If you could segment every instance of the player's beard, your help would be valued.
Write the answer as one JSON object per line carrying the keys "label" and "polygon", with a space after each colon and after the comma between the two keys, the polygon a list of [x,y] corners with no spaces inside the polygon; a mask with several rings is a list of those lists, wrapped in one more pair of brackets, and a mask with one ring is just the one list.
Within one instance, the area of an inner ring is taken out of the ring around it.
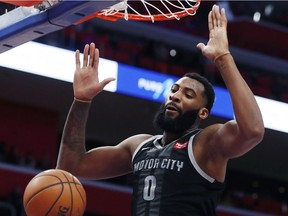
{"label": "player's beard", "polygon": [[180,115],[175,118],[171,118],[167,116],[166,117],[165,110],[166,112],[165,105],[166,104],[162,104],[159,109],[154,118],[154,125],[158,128],[164,131],[172,133],[182,133],[186,131],[192,127],[196,120],[198,115],[199,109],[197,109],[185,112],[184,113],[180,110],[178,110]]}

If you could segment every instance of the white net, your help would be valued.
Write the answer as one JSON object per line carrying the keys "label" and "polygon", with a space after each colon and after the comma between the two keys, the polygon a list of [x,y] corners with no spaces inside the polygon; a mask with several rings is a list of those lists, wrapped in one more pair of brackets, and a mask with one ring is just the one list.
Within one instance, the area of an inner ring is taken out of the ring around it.
{"label": "white net", "polygon": [[36,8],[42,11],[45,10],[52,8],[54,6],[60,2],[60,0],[44,0],[44,1],[36,5],[35,4],[35,8]]}
{"label": "white net", "polygon": [[[170,19],[174,19],[179,20],[181,17],[190,15],[191,16],[195,15],[197,9],[198,9],[201,0],[165,0],[153,1],[141,0],[137,1],[137,5],[134,1],[123,0],[121,2],[101,11],[98,15],[111,16],[120,16],[118,12],[121,12],[121,16],[126,20],[129,20],[130,17],[138,17],[139,19],[143,18],[144,21],[149,19],[153,22],[161,18],[161,19],[165,20]],[[142,6],[140,4],[141,2]]]}

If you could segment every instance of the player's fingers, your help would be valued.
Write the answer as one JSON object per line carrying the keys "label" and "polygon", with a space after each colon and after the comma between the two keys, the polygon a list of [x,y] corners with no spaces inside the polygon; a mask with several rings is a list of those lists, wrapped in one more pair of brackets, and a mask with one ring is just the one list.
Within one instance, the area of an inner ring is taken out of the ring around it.
{"label": "player's fingers", "polygon": [[215,6],[215,20],[216,18],[215,23],[216,21],[216,26],[219,27],[221,26],[221,16],[219,8],[219,6]]}
{"label": "player's fingers", "polygon": [[84,48],[83,63],[83,67],[86,67],[88,62],[88,56],[89,46],[87,43]]}
{"label": "player's fingers", "polygon": [[195,46],[202,51],[205,46],[204,43],[199,43]]}
{"label": "player's fingers", "polygon": [[208,27],[209,31],[213,29],[212,15],[212,11],[210,11],[208,15]]}
{"label": "player's fingers", "polygon": [[80,53],[78,49],[77,49],[75,53],[75,57],[76,69],[79,69],[80,67],[80,56],[79,58],[80,54]]}
{"label": "player's fingers", "polygon": [[216,5],[214,5],[212,9],[212,21],[213,27],[217,27],[218,25],[217,24],[216,9]]}
{"label": "player's fingers", "polygon": [[102,85],[102,89],[103,88],[112,81],[113,81],[116,79],[111,77],[109,78],[107,78],[100,82],[100,84]]}
{"label": "player's fingers", "polygon": [[222,8],[221,11],[221,19],[222,21],[221,26],[224,27],[227,25],[227,20],[226,15],[225,8]]}
{"label": "player's fingers", "polygon": [[99,59],[99,50],[96,48],[94,52],[94,62],[93,67],[94,69],[98,69]]}
{"label": "player's fingers", "polygon": [[95,44],[93,43],[90,44],[89,53],[89,63],[88,61],[89,66],[93,67],[94,63],[95,49]]}

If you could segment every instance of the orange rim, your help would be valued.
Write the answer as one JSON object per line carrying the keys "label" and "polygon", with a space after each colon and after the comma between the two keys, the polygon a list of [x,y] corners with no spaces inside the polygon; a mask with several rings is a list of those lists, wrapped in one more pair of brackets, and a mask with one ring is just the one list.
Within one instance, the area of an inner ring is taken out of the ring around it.
{"label": "orange rim", "polygon": [[[153,21],[157,21],[172,20],[176,18],[176,17],[181,18],[188,16],[188,12],[189,14],[193,14],[195,13],[197,9],[193,8],[190,8],[185,11],[183,11],[175,12],[174,15],[168,14],[164,14],[148,15],[129,14],[128,15],[128,20],[148,21],[155,20]],[[116,13],[107,17],[115,18],[115,20],[120,19],[118,18],[124,19],[125,17],[125,13],[119,12]],[[99,18],[105,19],[106,15],[102,14],[97,14],[96,16]],[[100,12],[97,13],[101,13],[101,10]]]}

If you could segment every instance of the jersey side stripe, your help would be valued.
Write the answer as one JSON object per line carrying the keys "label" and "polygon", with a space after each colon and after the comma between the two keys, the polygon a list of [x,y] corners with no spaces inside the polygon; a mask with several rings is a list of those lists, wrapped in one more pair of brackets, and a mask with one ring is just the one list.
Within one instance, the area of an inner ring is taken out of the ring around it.
{"label": "jersey side stripe", "polygon": [[206,174],[199,166],[196,161],[194,156],[193,151],[192,145],[195,135],[192,135],[194,136],[190,137],[187,150],[188,150],[188,154],[191,162],[194,167],[201,176],[207,180],[212,183],[216,180],[215,179]]}

